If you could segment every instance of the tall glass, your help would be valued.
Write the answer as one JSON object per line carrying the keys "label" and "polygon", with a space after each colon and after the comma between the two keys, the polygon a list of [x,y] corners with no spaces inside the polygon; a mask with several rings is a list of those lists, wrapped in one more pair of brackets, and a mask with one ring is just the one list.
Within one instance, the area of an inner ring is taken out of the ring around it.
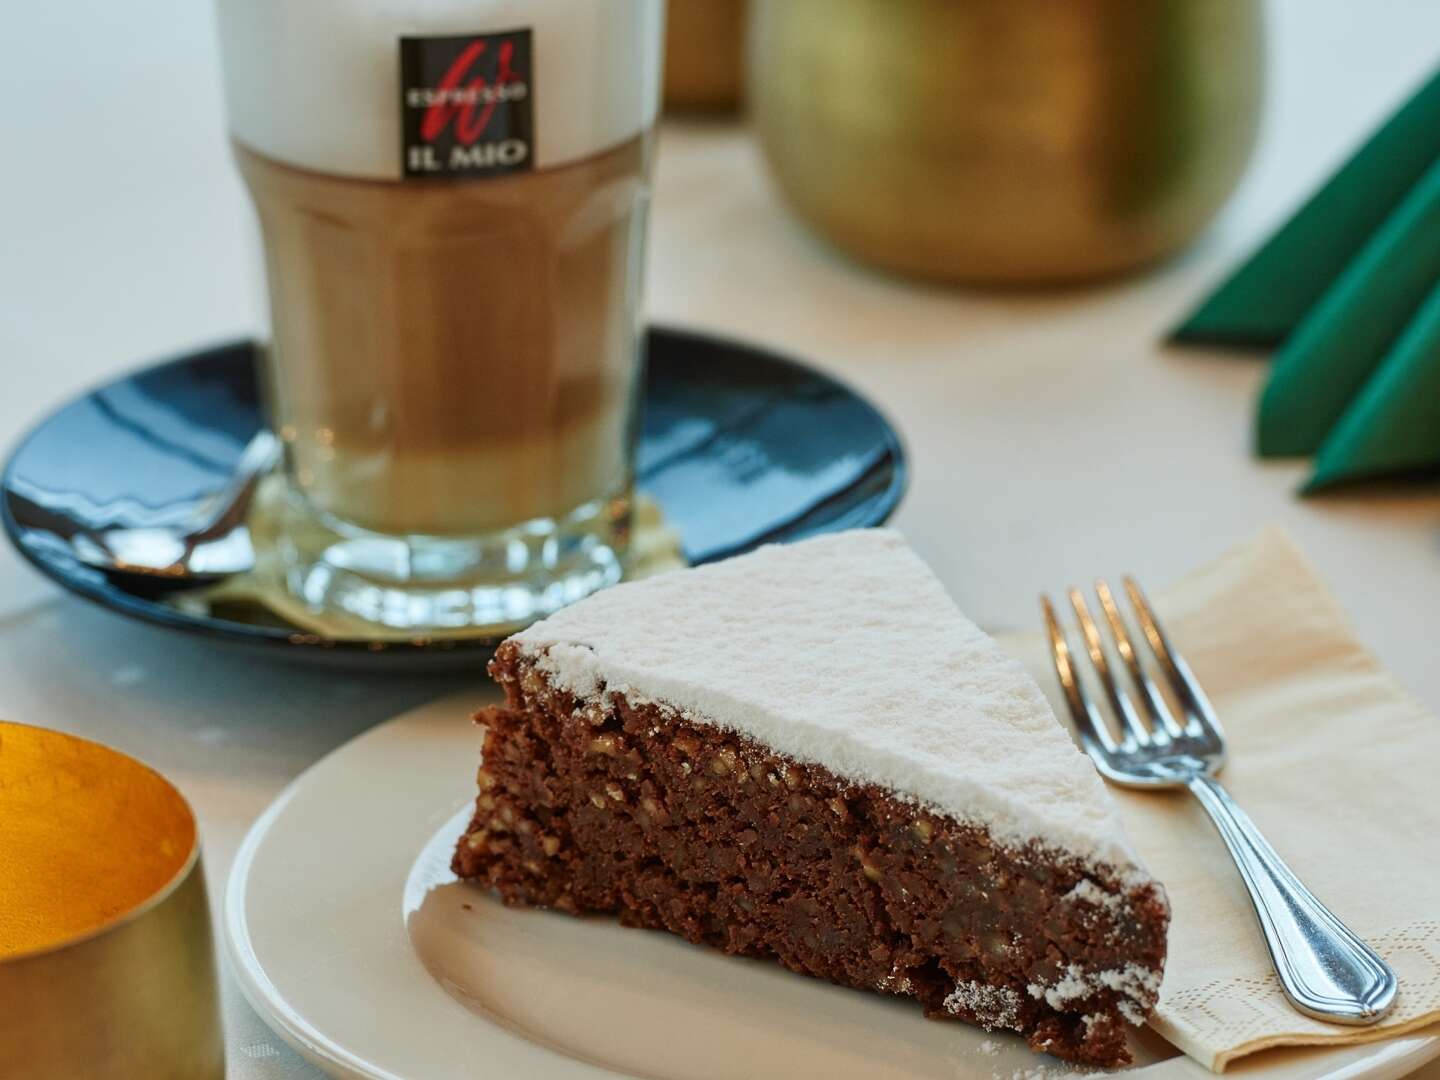
{"label": "tall glass", "polygon": [[272,327],[265,369],[273,422],[287,449],[282,553],[288,588],[316,612],[337,611],[393,629],[496,628],[525,623],[621,578],[628,537],[641,355],[639,315],[652,136],[658,97],[663,0],[217,0],[234,155],[256,206],[264,242]]}

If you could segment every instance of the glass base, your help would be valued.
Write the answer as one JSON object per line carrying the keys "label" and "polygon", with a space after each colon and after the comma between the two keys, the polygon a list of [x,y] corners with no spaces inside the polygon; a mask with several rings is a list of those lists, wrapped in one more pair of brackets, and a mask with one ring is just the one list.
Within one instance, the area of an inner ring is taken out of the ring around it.
{"label": "glass base", "polygon": [[331,611],[391,631],[473,630],[477,635],[501,635],[515,631],[621,579],[630,532],[631,500],[629,491],[589,502],[561,517],[535,519],[486,535],[469,537],[393,536],[372,532],[311,508],[302,495],[292,491],[285,503],[278,544],[286,586],[291,593],[319,616]]}

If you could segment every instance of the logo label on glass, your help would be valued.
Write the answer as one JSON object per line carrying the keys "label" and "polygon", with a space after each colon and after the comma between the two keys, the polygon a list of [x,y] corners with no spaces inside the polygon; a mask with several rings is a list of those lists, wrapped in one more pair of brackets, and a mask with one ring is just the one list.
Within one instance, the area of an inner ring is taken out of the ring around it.
{"label": "logo label on glass", "polygon": [[448,178],[492,176],[533,169],[532,32],[527,29],[491,34],[400,39],[402,114],[402,172],[406,178]]}

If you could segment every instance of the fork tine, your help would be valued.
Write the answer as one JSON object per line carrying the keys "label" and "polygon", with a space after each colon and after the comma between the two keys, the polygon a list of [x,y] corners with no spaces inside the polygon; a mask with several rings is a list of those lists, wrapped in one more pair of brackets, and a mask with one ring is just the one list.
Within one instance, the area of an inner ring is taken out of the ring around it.
{"label": "fork tine", "polygon": [[1074,668],[1069,645],[1057,618],[1054,608],[1048,596],[1042,594],[1041,601],[1056,672],[1065,694],[1073,722],[1084,750],[1094,758],[1115,752],[1116,747],[1114,740],[1083,687]]}
{"label": "fork tine", "polygon": [[1098,628],[1091,615],[1084,595],[1073,586],[1067,593],[1074,610],[1093,665],[1114,710],[1123,722],[1122,745],[1145,747],[1151,744],[1151,734],[1132,705],[1128,694],[1112,672]]}
{"label": "fork tine", "polygon": [[1180,737],[1183,731],[1148,672],[1140,662],[1131,640],[1128,628],[1116,604],[1113,594],[1106,580],[1100,579],[1095,582],[1096,593],[1113,635],[1117,650],[1133,681],[1141,689],[1153,730],[1153,736],[1157,743]]}
{"label": "fork tine", "polygon": [[1139,619],[1143,632],[1187,715],[1187,734],[1223,738],[1223,731],[1209,700],[1183,658],[1175,649],[1160,624],[1142,590],[1134,579],[1128,576],[1124,580],[1124,586]]}

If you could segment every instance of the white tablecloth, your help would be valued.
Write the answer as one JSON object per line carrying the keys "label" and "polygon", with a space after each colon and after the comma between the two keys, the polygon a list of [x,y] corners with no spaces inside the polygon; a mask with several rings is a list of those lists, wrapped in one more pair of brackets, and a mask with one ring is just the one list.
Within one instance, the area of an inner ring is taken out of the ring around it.
{"label": "white tablecloth", "polygon": [[[744,336],[809,358],[870,393],[902,430],[913,460],[913,485],[897,521],[974,618],[993,629],[1033,625],[1037,591],[1126,569],[1157,583],[1276,520],[1293,531],[1353,613],[1361,635],[1432,709],[1440,709],[1433,635],[1440,606],[1440,496],[1356,494],[1303,502],[1292,497],[1304,465],[1256,462],[1247,451],[1253,404],[1264,369],[1251,359],[1161,349],[1163,331],[1327,173],[1440,59],[1440,6],[1429,0],[1284,0],[1271,6],[1271,81],[1261,146],[1244,184],[1216,226],[1188,254],[1148,275],[1099,288],[1044,295],[970,295],[893,281],[842,260],[806,233],[779,205],[744,128],[716,123],[670,123],[660,143],[648,303],[654,318]],[[3,19],[6,56],[0,75],[0,327],[0,429],[11,442],[40,414],[89,384],[169,352],[250,332],[260,323],[260,287],[246,198],[226,156],[211,8],[199,0],[12,4]],[[123,621],[61,594],[8,549],[0,550],[0,716],[93,735],[149,760],[179,782],[200,813],[216,906],[230,857],[248,825],[287,781],[329,749],[402,708],[463,687],[465,679],[367,678],[274,666]],[[226,1018],[233,1080],[270,1080],[315,1075],[252,1014],[227,980]]]}

